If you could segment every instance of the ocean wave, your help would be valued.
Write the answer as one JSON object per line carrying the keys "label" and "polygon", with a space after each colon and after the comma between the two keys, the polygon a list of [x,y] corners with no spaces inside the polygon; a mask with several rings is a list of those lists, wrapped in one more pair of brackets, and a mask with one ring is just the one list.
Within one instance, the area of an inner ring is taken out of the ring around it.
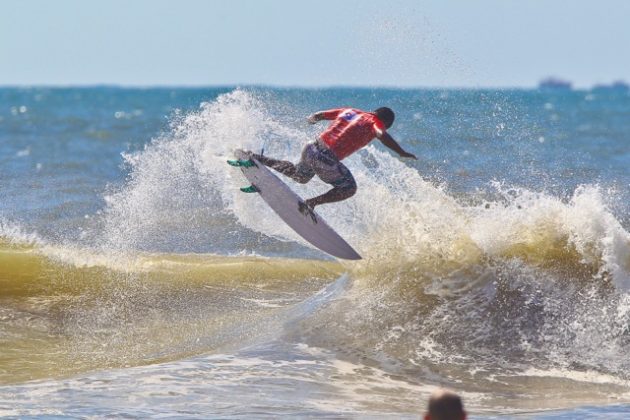
{"label": "ocean wave", "polygon": [[231,346],[240,348],[272,327],[274,319],[289,308],[314,294],[340,275],[340,267],[332,262],[273,258],[236,256],[167,254],[105,255],[102,250],[69,248],[19,240],[5,231],[0,242],[0,317],[0,335],[3,345],[3,357],[0,363],[0,383],[22,381],[50,376],[59,377],[86,370],[140,365],[216,351]]}
{"label": "ocean wave", "polygon": [[[422,172],[374,146],[369,147],[344,161],[354,174],[359,186],[358,194],[344,202],[318,207],[323,217],[360,252],[365,260],[355,263],[343,263],[347,270],[356,273],[387,271],[400,266],[422,273],[444,274],[488,258],[519,258],[535,266],[573,266],[577,275],[590,270],[594,278],[611,279],[622,292],[630,287],[630,236],[609,208],[603,191],[596,185],[582,185],[566,200],[544,193],[498,183],[489,186],[493,199],[474,204],[453,196],[447,186],[423,180]],[[295,160],[306,142],[312,140],[315,133],[288,126],[273,116],[282,105],[248,91],[237,89],[201,106],[200,110],[173,118],[170,132],[155,140],[138,153],[124,155],[131,172],[125,184],[105,197],[107,205],[102,218],[103,229],[93,231],[93,242],[111,250],[156,249],[167,243],[179,251],[203,237],[226,248],[254,249],[262,253],[280,241],[311,247],[285,224],[257,197],[240,193],[238,188],[245,181],[239,172],[225,166],[225,161],[236,148],[257,149],[264,145],[268,155]],[[328,187],[316,179],[306,185],[297,185],[287,180],[302,196],[321,194]],[[238,230],[238,235],[225,235],[227,229]]]}
{"label": "ocean wave", "polygon": [[[3,334],[12,343],[6,360],[23,371],[12,370],[10,380],[104,366],[129,366],[214,351],[227,345],[243,346],[259,330],[264,330],[269,315],[309,299],[346,270],[351,276],[347,290],[308,316],[286,324],[283,337],[336,352],[411,379],[420,374],[442,383],[474,383],[491,388],[497,374],[523,376],[534,369],[563,371],[586,370],[627,380],[630,313],[630,236],[608,204],[606,191],[597,185],[582,185],[566,198],[499,183],[488,186],[484,199],[453,194],[447,186],[425,180],[421,171],[371,145],[345,161],[354,174],[360,189],[352,199],[317,209],[364,257],[359,263],[194,253],[201,243],[216,243],[218,249],[272,255],[310,247],[254,195],[241,194],[242,175],[224,164],[236,147],[255,149],[265,144],[266,154],[293,160],[315,133],[289,127],[274,119],[273,105],[251,93],[237,89],[191,113],[174,118],[169,131],[137,152],[124,155],[129,176],[122,185],[111,188],[104,196],[105,206],[76,241],[49,242],[7,221],[0,222],[0,280],[3,285]],[[329,187],[316,180],[303,187],[287,182],[304,196],[319,194]],[[53,351],[39,352],[42,343]]]}
{"label": "ocean wave", "polygon": [[[332,278],[340,275],[342,267],[334,262],[328,261],[273,258],[254,256],[226,256],[207,254],[161,254],[139,253],[122,256],[118,254],[106,254],[97,249],[82,249],[59,246],[36,244],[28,234],[29,241],[22,241],[14,237],[2,235],[0,239],[1,278],[6,287],[12,283],[29,291],[33,284],[37,283],[43,286],[49,281],[54,286],[53,280],[57,277],[62,277],[67,280],[78,275],[86,279],[84,287],[95,287],[107,277],[116,278],[121,275],[142,275],[145,282],[162,282],[169,283],[173,286],[187,287],[197,283],[206,284],[232,284],[258,282],[266,287],[276,284],[280,288],[285,283],[298,282],[307,278]],[[4,296],[5,289],[0,296]]]}

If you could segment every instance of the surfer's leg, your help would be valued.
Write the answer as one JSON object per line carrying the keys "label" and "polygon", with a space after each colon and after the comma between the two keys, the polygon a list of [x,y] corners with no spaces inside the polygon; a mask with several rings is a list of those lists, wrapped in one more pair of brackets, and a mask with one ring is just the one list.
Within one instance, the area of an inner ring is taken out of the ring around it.
{"label": "surfer's leg", "polygon": [[279,160],[262,155],[252,153],[251,156],[263,164],[288,177],[299,183],[306,184],[314,177],[315,173],[307,162],[308,162],[308,144],[302,151],[301,161],[297,164],[287,161]]}
{"label": "surfer's leg", "polygon": [[331,160],[329,156],[325,156],[326,158],[319,161],[319,164],[315,166],[314,170],[321,180],[333,186],[333,188],[322,195],[306,200],[305,203],[312,208],[320,204],[331,203],[341,201],[351,197],[357,192],[357,186],[353,176],[348,168],[335,158]]}
{"label": "surfer's leg", "polygon": [[341,185],[335,186],[327,192],[319,196],[309,199],[305,200],[305,203],[312,208],[318,205],[323,204],[337,202],[342,201],[351,197],[356,193],[357,189],[354,179],[352,184]]}
{"label": "surfer's leg", "polygon": [[347,188],[335,187],[327,192],[319,196],[309,199],[305,200],[306,205],[308,205],[311,209],[318,205],[323,204],[337,202],[342,201],[353,196],[356,192],[356,188]]}

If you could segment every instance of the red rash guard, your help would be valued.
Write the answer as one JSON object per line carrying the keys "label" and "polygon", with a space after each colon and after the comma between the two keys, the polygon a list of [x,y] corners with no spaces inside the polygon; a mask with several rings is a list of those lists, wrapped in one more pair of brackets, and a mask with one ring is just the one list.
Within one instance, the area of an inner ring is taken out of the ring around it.
{"label": "red rash guard", "polygon": [[373,139],[379,135],[385,130],[385,126],[374,114],[351,108],[340,108],[322,112],[323,118],[327,120],[333,120],[328,127],[320,136],[320,138],[340,161],[365,146]]}

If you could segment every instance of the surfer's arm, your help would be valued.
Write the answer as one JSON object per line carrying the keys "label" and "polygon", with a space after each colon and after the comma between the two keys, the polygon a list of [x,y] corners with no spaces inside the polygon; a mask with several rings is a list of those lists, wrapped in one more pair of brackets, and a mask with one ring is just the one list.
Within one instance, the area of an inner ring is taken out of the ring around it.
{"label": "surfer's arm", "polygon": [[416,159],[417,161],[417,157],[414,154],[406,152],[385,130],[377,131],[377,138],[381,141],[383,145],[397,153],[402,157]]}
{"label": "surfer's arm", "polygon": [[336,119],[339,114],[343,109],[332,109],[330,110],[319,111],[313,114],[308,117],[308,121],[310,124],[314,124],[319,121],[324,120],[332,120]]}

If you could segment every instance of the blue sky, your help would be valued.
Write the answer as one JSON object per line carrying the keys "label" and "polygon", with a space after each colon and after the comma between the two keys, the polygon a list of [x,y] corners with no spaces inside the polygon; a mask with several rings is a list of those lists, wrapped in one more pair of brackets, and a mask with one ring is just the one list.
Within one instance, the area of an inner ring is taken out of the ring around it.
{"label": "blue sky", "polygon": [[152,0],[5,0],[0,11],[0,85],[65,85],[110,84],[151,86],[156,85],[209,85],[264,84],[291,86],[361,85],[368,86],[486,87],[533,86],[544,76],[555,75],[571,80],[579,87],[621,79],[630,80],[630,0],[573,1],[545,0],[432,0],[294,1],[284,0],[180,0],[176,1]]}

